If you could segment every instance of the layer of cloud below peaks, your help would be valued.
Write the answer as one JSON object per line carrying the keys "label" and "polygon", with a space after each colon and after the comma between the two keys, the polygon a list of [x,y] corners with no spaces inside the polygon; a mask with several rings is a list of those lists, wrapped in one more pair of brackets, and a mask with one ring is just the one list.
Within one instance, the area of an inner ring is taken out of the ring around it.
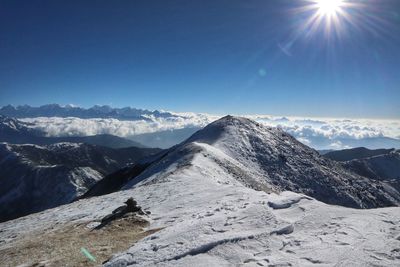
{"label": "layer of cloud below peaks", "polygon": [[[400,120],[345,119],[324,119],[289,117],[277,117],[262,115],[252,115],[247,117],[269,126],[280,127],[287,132],[291,134],[300,141],[316,149],[338,149],[361,146],[372,148],[393,147],[400,148]],[[219,118],[218,116],[204,114],[186,113],[182,113],[177,117],[158,118],[151,115],[148,120],[128,121],[124,121],[116,119],[91,119],[69,118],[47,117],[31,118],[22,120],[33,123],[35,128],[43,130],[50,136],[80,136],[102,134],[111,134],[123,137],[130,137],[140,134],[195,127],[203,127],[209,123]]]}

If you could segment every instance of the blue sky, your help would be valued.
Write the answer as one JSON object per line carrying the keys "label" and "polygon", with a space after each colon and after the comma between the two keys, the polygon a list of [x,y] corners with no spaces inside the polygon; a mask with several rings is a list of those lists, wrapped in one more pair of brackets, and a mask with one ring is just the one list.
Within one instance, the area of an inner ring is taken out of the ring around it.
{"label": "blue sky", "polygon": [[129,106],[142,108],[216,113],[293,115],[302,116],[359,117],[400,118],[400,0],[374,0],[350,1],[358,5],[345,10],[352,23],[340,17],[340,34],[328,33],[324,25],[312,31],[302,28],[306,21],[315,11],[295,12],[310,2],[299,0],[256,0],[242,1],[224,0],[202,1],[84,1],[8,1],[0,0],[0,105],[13,104],[43,105],[48,103],[73,104],[87,107],[96,104],[107,104],[118,107]]}

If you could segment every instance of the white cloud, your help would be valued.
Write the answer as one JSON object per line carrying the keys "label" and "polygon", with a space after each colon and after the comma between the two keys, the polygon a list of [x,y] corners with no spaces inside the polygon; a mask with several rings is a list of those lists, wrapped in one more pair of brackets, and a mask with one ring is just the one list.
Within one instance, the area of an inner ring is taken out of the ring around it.
{"label": "white cloud", "polygon": [[326,118],[316,118],[282,117],[276,117],[260,115],[256,116],[246,116],[267,125],[272,126],[279,127],[296,137],[299,141],[318,149],[338,149],[364,145],[365,146],[373,148],[380,146],[392,147],[396,142],[392,140],[385,140],[388,138],[399,138],[400,134],[400,120],[352,119]]}
{"label": "white cloud", "polygon": [[202,127],[219,117],[202,114],[185,113],[177,117],[172,117],[162,118],[151,115],[147,116],[147,120],[127,121],[109,118],[88,119],[84,119],[73,117],[62,118],[60,117],[42,117],[19,119],[23,121],[33,123],[33,127],[42,130],[47,133],[48,136],[81,136],[101,134],[111,134],[123,137],[127,137],[145,133],[150,133],[167,130],[187,128],[190,127]]}
{"label": "white cloud", "polygon": [[[338,149],[359,146],[364,146],[372,148],[383,147],[390,147],[400,145],[400,141],[384,139],[386,138],[400,138],[400,120],[347,119],[333,118],[312,118],[290,117],[280,117],[264,115],[249,115],[248,118],[252,119],[264,124],[281,128],[294,136],[300,141],[317,149]],[[160,131],[193,127],[202,127],[219,118],[219,116],[206,114],[188,113],[173,113],[178,116],[162,118],[152,115],[148,116],[146,120],[128,121],[124,121],[116,119],[91,119],[69,118],[49,117],[27,118],[21,120],[33,123],[35,128],[38,128],[46,132],[50,136],[63,136],[107,134],[111,134],[126,137],[144,133],[151,133]]]}

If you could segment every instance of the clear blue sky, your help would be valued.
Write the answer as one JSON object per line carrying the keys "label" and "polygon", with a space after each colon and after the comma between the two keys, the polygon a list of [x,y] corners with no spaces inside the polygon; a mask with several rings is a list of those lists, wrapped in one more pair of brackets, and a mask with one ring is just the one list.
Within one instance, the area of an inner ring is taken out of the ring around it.
{"label": "clear blue sky", "polygon": [[369,117],[400,118],[400,0],[362,0],[363,5],[344,9],[351,22],[346,22],[344,17],[340,18],[340,34],[328,33],[324,25],[314,30],[301,30],[306,20],[316,11],[295,12],[308,2],[300,0],[255,0],[149,1],[106,1],[0,0],[0,105],[13,104],[39,105],[48,103],[73,104],[87,107],[96,104],[109,104],[116,107],[129,106],[142,108],[217,113],[257,113],[283,115]]}

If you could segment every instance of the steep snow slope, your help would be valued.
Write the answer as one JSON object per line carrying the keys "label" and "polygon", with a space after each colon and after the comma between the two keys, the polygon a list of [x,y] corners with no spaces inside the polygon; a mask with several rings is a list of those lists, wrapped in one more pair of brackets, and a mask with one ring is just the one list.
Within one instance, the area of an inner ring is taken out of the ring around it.
{"label": "steep snow slope", "polygon": [[46,146],[28,145],[15,145],[0,143],[0,221],[14,218],[69,202],[84,193],[99,180],[106,175],[123,167],[129,163],[133,163],[143,157],[156,153],[157,149],[130,148],[124,149],[114,149],[84,144],[66,143],[60,143]]}
{"label": "steep snow slope", "polygon": [[[396,246],[400,245],[400,208],[391,208],[376,210],[356,210],[323,204],[306,196],[284,191],[279,195],[256,191],[243,185],[252,178],[234,167],[241,164],[215,147],[205,143],[188,142],[147,170],[126,188],[133,186],[133,194],[152,211],[153,227],[166,227],[165,229],[141,241],[126,252],[116,256],[105,266],[151,266],[155,265],[166,266],[228,266],[237,265],[262,266],[301,266],[320,264],[328,266],[341,265],[363,266],[373,264],[395,266],[400,258],[400,252]],[[240,174],[243,180],[237,179]]]}
{"label": "steep snow slope", "polygon": [[[233,166],[240,163],[220,150],[206,143],[189,142],[171,152],[148,169],[122,191],[107,195],[86,199],[43,212],[0,224],[0,256],[2,249],[13,246],[17,240],[29,235],[52,231],[67,224],[83,224],[90,228],[97,226],[94,222],[109,213],[129,197],[134,197],[142,207],[152,212],[148,218],[151,223],[150,228],[161,230],[133,245],[130,249],[115,256],[104,265],[109,266],[309,266],[313,265],[334,266],[396,266],[400,258],[400,208],[388,208],[372,210],[358,210],[324,204],[307,196],[289,192],[283,192],[279,194],[257,191],[244,185],[244,181],[236,179],[240,173]],[[51,261],[51,256],[47,255],[43,260]],[[242,179],[253,178],[244,175]],[[93,250],[88,243],[88,251]]]}

